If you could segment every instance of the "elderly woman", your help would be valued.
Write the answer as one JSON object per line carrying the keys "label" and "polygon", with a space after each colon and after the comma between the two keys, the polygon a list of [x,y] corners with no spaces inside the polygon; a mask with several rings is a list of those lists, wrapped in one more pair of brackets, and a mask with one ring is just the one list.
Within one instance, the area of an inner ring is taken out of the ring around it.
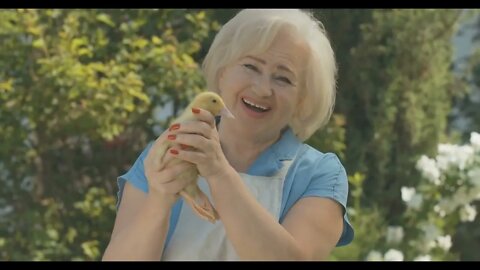
{"label": "elderly woman", "polygon": [[[327,123],[334,107],[336,66],[333,51],[321,24],[311,15],[299,10],[243,10],[222,27],[215,39],[203,63],[203,69],[209,89],[218,93],[236,119],[217,119],[206,110],[196,110],[196,120],[173,126],[145,149],[130,170],[119,178],[119,206],[112,237],[103,259],[109,260],[325,260],[334,247],[349,244],[354,237],[346,213],[348,185],[346,171],[335,154],[320,152],[302,142]],[[171,148],[166,155],[196,164],[200,173],[199,186],[211,200],[220,218],[214,225],[197,217],[177,194],[190,182],[175,177],[186,167],[181,164],[157,170],[151,157],[161,143],[165,141],[168,135],[175,135],[177,143],[196,147],[196,152],[177,147]]]}

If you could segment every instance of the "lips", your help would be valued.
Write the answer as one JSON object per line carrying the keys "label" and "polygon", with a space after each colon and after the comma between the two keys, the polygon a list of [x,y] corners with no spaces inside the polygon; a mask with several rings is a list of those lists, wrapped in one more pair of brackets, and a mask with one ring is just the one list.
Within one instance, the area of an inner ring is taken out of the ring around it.
{"label": "lips", "polygon": [[261,104],[260,104],[257,102],[255,102],[247,98],[242,98],[242,102],[246,105],[245,106],[254,111],[257,112],[261,113],[269,111],[271,108],[268,106]]}

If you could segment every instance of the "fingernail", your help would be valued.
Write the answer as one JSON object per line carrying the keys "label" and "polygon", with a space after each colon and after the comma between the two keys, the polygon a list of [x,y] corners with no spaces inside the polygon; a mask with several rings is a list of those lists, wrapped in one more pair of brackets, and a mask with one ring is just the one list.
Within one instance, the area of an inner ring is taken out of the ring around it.
{"label": "fingernail", "polygon": [[171,135],[173,134],[169,135],[166,137],[170,140],[175,140],[176,139],[176,135]]}
{"label": "fingernail", "polygon": [[170,153],[174,155],[177,155],[179,152],[175,149],[170,149]]}
{"label": "fingernail", "polygon": [[169,128],[169,131],[178,130],[180,128],[180,124],[178,123],[177,123],[173,125]]}
{"label": "fingernail", "polygon": [[192,112],[195,114],[201,113],[200,112],[200,110],[196,108],[192,108]]}
{"label": "fingernail", "polygon": [[187,149],[189,146],[188,145],[180,144],[180,148],[183,150]]}

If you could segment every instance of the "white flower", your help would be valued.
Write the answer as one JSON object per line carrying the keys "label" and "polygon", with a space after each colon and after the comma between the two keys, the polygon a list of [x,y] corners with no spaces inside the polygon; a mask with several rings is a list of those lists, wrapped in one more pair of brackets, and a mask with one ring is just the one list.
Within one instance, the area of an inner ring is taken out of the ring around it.
{"label": "white flower", "polygon": [[412,198],[415,193],[416,193],[415,188],[406,187],[402,187],[401,190],[401,196],[403,201],[408,203]]}
{"label": "white flower", "polygon": [[403,261],[404,257],[402,252],[398,250],[395,249],[391,249],[386,252],[384,257],[385,261]]}
{"label": "white flower", "polygon": [[462,145],[464,146],[459,146],[457,151],[456,154],[456,158],[458,162],[458,167],[462,170],[464,170],[469,163],[473,160],[474,154],[474,150],[471,146],[467,145]]}
{"label": "white flower", "polygon": [[470,137],[470,143],[475,150],[480,150],[480,134],[475,132],[471,132]]}
{"label": "white flower", "polygon": [[438,213],[440,217],[445,217],[446,213],[441,207],[441,206],[437,204],[438,205],[435,205],[433,209],[434,209],[434,212]]}
{"label": "white flower", "polygon": [[371,251],[370,251],[366,258],[367,261],[383,261],[383,256],[379,251],[373,250]]}
{"label": "white flower", "polygon": [[448,156],[442,155],[438,155],[436,158],[436,163],[439,170],[443,172],[448,171],[449,167],[450,169],[451,162],[451,158]]}
{"label": "white flower", "polygon": [[451,156],[455,153],[456,149],[456,146],[451,144],[439,144],[437,150],[438,148],[438,154],[444,156]]}
{"label": "white flower", "polygon": [[421,173],[425,178],[436,185],[440,185],[441,184],[440,177],[440,172],[436,165],[436,164],[435,160],[431,159],[424,155],[423,154],[416,164],[416,167]]}
{"label": "white flower", "polygon": [[431,261],[431,256],[429,255],[422,255],[418,256],[415,259],[414,257],[414,261]]}
{"label": "white flower", "polygon": [[[475,149],[468,145],[459,146],[457,145],[443,144],[439,144],[438,149],[439,154],[436,158],[438,168],[443,171],[447,170],[450,166],[454,166],[464,170],[469,163],[473,160],[474,150]],[[423,160],[421,165],[426,166],[431,166],[430,161]],[[417,167],[421,172],[422,170],[418,168],[420,160],[417,163]]]}
{"label": "white flower", "polygon": [[460,218],[462,222],[470,221],[470,222],[474,220],[476,216],[477,212],[475,207],[469,204],[467,204],[465,205],[460,210]]}
{"label": "white flower", "polygon": [[415,194],[407,204],[407,206],[411,208],[416,210],[420,209],[421,206],[423,201],[423,196],[420,194]]}
{"label": "white flower", "polygon": [[455,165],[455,157],[454,157],[456,150],[456,146],[451,144],[439,144],[438,147],[438,154],[436,158],[437,166],[440,170],[444,171],[448,170],[450,166]]}
{"label": "white flower", "polygon": [[402,227],[400,226],[388,226],[387,230],[387,234],[386,239],[387,243],[393,243],[393,244],[401,242],[404,236],[404,232]]}
{"label": "white flower", "polygon": [[401,189],[401,194],[402,200],[406,202],[407,206],[414,209],[418,209],[420,208],[423,201],[423,197],[421,194],[417,194],[415,188],[403,187]]}
{"label": "white flower", "polygon": [[445,235],[447,236],[438,236],[436,240],[438,244],[438,246],[446,251],[448,251],[452,245],[451,236],[449,235]]}

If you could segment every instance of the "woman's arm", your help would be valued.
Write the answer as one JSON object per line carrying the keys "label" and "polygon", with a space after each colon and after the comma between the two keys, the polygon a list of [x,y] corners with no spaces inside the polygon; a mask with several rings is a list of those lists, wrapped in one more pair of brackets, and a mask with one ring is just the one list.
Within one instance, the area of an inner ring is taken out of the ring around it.
{"label": "woman's arm", "polygon": [[124,189],[121,202],[116,219],[110,242],[103,256],[103,260],[107,261],[114,260],[160,260],[163,252],[163,248],[168,229],[170,212],[171,207],[167,203],[162,201],[162,197],[156,196],[149,196],[145,193],[131,185],[127,182]]}
{"label": "woman's arm", "polygon": [[191,183],[192,179],[187,179],[183,178],[177,179],[177,176],[182,173],[192,165],[185,162],[170,164],[171,157],[162,158],[163,162],[159,162],[157,158],[163,146],[167,132],[164,132],[155,142],[144,159],[140,157],[140,162],[135,165],[138,174],[143,174],[144,181],[148,182],[148,193],[142,191],[134,187],[128,182],[125,185],[110,242],[103,257],[103,260],[158,260],[161,258],[166,237],[168,230],[171,209],[178,197],[178,193],[187,185]]}
{"label": "woman's arm", "polygon": [[332,200],[326,198],[310,197],[299,200],[290,210],[284,220],[283,224],[279,224],[270,213],[261,206],[250,193],[248,189],[243,183],[239,175],[232,169],[225,175],[216,175],[209,180],[212,195],[215,206],[224,224],[227,235],[241,259],[250,260],[322,260],[326,259],[339,240],[342,230],[343,219],[341,206]]}

